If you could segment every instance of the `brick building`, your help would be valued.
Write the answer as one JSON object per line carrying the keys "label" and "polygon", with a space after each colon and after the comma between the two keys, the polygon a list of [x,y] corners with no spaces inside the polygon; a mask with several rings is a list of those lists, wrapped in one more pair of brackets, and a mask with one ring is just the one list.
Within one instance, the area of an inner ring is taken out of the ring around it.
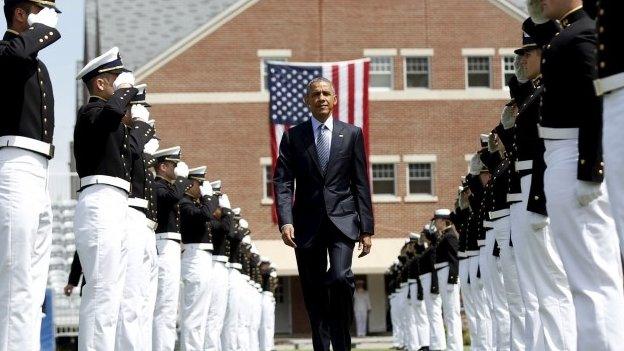
{"label": "brick building", "polygon": [[[148,94],[162,147],[181,145],[183,158],[190,166],[208,165],[208,179],[220,179],[233,204],[242,208],[259,249],[278,264],[283,284],[278,306],[277,331],[285,333],[306,333],[307,325],[293,253],[282,244],[272,219],[268,111],[268,95],[264,88],[264,63],[267,59],[310,62],[346,60],[363,57],[372,58],[370,101],[370,163],[372,167],[376,232],[372,254],[363,260],[354,259],[354,272],[367,280],[374,306],[369,324],[371,331],[386,331],[383,273],[393,260],[408,233],[419,230],[436,208],[452,206],[460,177],[466,173],[470,156],[477,148],[478,135],[494,127],[508,94],[504,81],[513,71],[513,48],[520,45],[521,25],[525,12],[518,1],[496,0],[302,0],[134,1],[121,16],[147,18],[151,24],[148,29],[134,23],[129,29],[118,17],[118,10],[107,1],[87,0],[85,61],[113,45],[119,45],[124,59],[135,69],[140,81],[148,83]],[[170,25],[154,26],[152,21],[167,17]]]}

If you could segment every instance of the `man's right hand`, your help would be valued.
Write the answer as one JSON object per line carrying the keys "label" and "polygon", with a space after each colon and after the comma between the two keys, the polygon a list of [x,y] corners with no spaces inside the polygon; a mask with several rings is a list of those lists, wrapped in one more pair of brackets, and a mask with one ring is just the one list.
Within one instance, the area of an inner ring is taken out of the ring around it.
{"label": "man's right hand", "polygon": [[63,290],[65,295],[68,296],[70,296],[72,293],[75,286],[71,285],[72,284],[67,284],[64,288]]}
{"label": "man's right hand", "polygon": [[123,88],[130,88],[134,86],[135,84],[135,79],[134,75],[130,72],[124,72],[120,74],[119,74],[115,80],[113,84],[114,91]]}
{"label": "man's right hand", "polygon": [[297,246],[294,241],[295,236],[294,235],[294,226],[291,224],[287,224],[282,227],[281,231],[282,235],[282,239],[285,244],[293,248],[296,248]]}
{"label": "man's right hand", "polygon": [[33,25],[35,23],[39,23],[52,28],[56,28],[58,21],[58,14],[54,9],[50,8],[44,8],[37,13],[38,14],[33,13],[29,14],[27,20],[29,25]]}

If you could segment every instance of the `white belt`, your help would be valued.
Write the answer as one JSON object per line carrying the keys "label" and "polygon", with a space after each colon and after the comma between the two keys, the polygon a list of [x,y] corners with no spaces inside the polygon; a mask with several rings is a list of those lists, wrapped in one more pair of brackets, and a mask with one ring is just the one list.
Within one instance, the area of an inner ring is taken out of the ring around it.
{"label": "white belt", "polygon": [[217,256],[213,256],[213,261],[221,262],[224,263],[228,263],[228,259],[229,260],[228,256],[219,255]]}
{"label": "white belt", "polygon": [[148,200],[140,198],[129,198],[128,201],[128,205],[132,207],[147,209],[148,207]]}
{"label": "white belt", "polygon": [[473,251],[468,251],[466,252],[468,256],[468,257],[472,257],[477,256],[481,253],[480,252],[479,250],[471,250]]}
{"label": "white belt", "polygon": [[157,227],[157,222],[154,221],[150,219],[146,218],[146,223],[148,228],[150,228],[153,232]]}
{"label": "white belt", "polygon": [[447,267],[450,264],[447,262],[442,262],[440,263],[436,263],[434,266],[435,270]]}
{"label": "white belt", "polygon": [[[510,215],[510,209],[506,208],[508,209],[503,209],[489,212],[489,216],[490,220],[498,219]],[[484,222],[484,227],[485,225],[485,220]]]}
{"label": "white belt", "polygon": [[187,244],[183,244],[183,247],[181,247],[185,250],[187,249],[204,250],[208,250],[212,251],[213,249],[213,244],[211,243],[191,243]]}
{"label": "white belt", "polygon": [[525,170],[531,170],[533,166],[533,160],[526,160],[522,161],[516,161],[515,166],[516,173],[517,172]]}
{"label": "white belt", "polygon": [[507,202],[521,202],[522,200],[522,194],[520,193],[513,193],[511,194],[507,194]]}
{"label": "white belt", "polygon": [[486,244],[486,240],[478,240],[477,242],[479,247],[481,247],[485,245]]}
{"label": "white belt", "polygon": [[579,128],[557,128],[543,127],[538,124],[538,130],[540,138],[545,139],[565,140],[566,139],[578,139],[579,133]]}
{"label": "white belt", "polygon": [[493,222],[484,220],[483,223],[483,227],[486,228],[492,228],[494,227]]}
{"label": "white belt", "polygon": [[596,92],[596,96],[600,96],[617,89],[624,87],[624,73],[619,73],[603,78],[594,80],[594,85]]}
{"label": "white belt", "polygon": [[121,189],[129,193],[130,189],[130,183],[123,179],[115,177],[102,175],[96,175],[84,177],[80,179],[80,188],[82,189],[88,186],[93,185],[100,184],[113,186]]}
{"label": "white belt", "polygon": [[29,150],[37,153],[42,154],[50,158],[54,157],[54,146],[51,144],[43,142],[39,140],[21,136],[14,136],[11,135],[7,136],[0,136],[0,147],[14,147]]}
{"label": "white belt", "polygon": [[458,253],[458,257],[468,257],[467,253],[464,251],[459,251]]}
{"label": "white belt", "polygon": [[179,233],[170,232],[167,232],[163,233],[157,233],[155,234],[156,238],[156,240],[166,240],[164,239],[176,240],[181,241],[181,234]]}
{"label": "white belt", "polygon": [[268,296],[273,296],[273,293],[269,291],[263,291],[262,294]]}
{"label": "white belt", "polygon": [[242,268],[242,264],[238,263],[230,263],[229,266],[230,268],[234,268],[238,270],[241,270]]}
{"label": "white belt", "polygon": [[415,279],[408,279],[408,283],[415,283],[418,281]]}

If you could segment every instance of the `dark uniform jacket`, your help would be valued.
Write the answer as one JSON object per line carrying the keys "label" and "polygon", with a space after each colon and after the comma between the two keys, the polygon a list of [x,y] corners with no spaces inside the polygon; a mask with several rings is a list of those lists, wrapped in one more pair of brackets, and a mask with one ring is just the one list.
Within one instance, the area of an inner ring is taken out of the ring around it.
{"label": "dark uniform jacket", "polygon": [[131,192],[130,197],[133,198],[144,199],[148,201],[147,209],[141,208],[136,208],[145,214],[147,218],[157,223],[157,213],[156,196],[154,191],[154,187],[155,178],[153,174],[149,169],[150,167],[154,166],[155,161],[152,155],[141,152],[140,154],[133,158],[131,176]]}
{"label": "dark uniform jacket", "polygon": [[442,231],[436,251],[436,263],[443,263],[448,262],[449,272],[447,282],[449,284],[457,284],[458,280],[459,267],[458,252],[458,234],[452,226]]}
{"label": "dark uniform jacket", "polygon": [[[91,97],[86,105],[79,109],[74,132],[74,153],[77,171],[80,178],[96,175],[101,175],[119,178],[130,182],[130,174],[132,153],[129,140],[130,134],[127,127],[121,121],[125,114],[130,100],[137,92],[137,88],[129,88],[125,89],[118,89],[111,98],[106,101],[97,97]],[[152,128],[145,123],[138,123],[139,128],[138,132],[148,133]]]}
{"label": "dark uniform jacket", "polygon": [[6,32],[0,44],[0,66],[4,67],[3,78],[3,84],[5,88],[0,96],[0,105],[3,106],[2,117],[0,124],[0,136],[20,136],[38,140],[49,144],[53,143],[54,121],[54,98],[52,86],[48,71],[44,63],[37,58],[38,52],[60,39],[61,35],[56,29],[38,23],[30,26],[28,30],[18,35],[10,31]]}
{"label": "dark uniform jacket", "polygon": [[544,88],[542,95],[541,119],[540,126],[554,128],[579,128],[578,143],[579,156],[577,171],[577,178],[584,181],[603,182],[602,135],[602,99],[596,96],[593,81],[597,78],[596,61],[597,39],[594,21],[581,8],[569,14],[560,21],[564,29],[543,49],[541,71],[542,71]]}
{"label": "dark uniform jacket", "polygon": [[472,194],[469,198],[470,207],[471,211],[468,219],[467,230],[468,230],[467,237],[467,251],[479,251],[479,248],[485,244],[481,244],[485,239],[485,230],[483,226],[483,221],[485,217],[485,210],[483,205],[483,199],[485,192],[484,186],[482,185],[478,176],[473,176],[467,178],[468,184]]}
{"label": "dark uniform jacket", "polygon": [[157,219],[158,225],[155,233],[180,233],[180,216],[179,201],[183,198],[186,191],[192,185],[190,180],[180,177],[179,177],[172,183],[161,177],[157,176],[154,185],[154,190],[157,200]]}
{"label": "dark uniform jacket", "polygon": [[210,219],[212,218],[212,213],[208,205],[210,199],[207,195],[199,199],[194,199],[187,194],[179,202],[181,225],[182,242],[185,244],[198,243],[211,243]]}
{"label": "dark uniform jacket", "polygon": [[[230,209],[226,208],[221,208],[221,218],[211,217],[210,223],[212,234],[212,239],[214,251],[213,252],[215,257],[228,257],[227,248],[228,240],[232,240],[236,233],[233,219],[234,215]],[[213,214],[218,207],[218,196],[213,196],[210,202]]]}
{"label": "dark uniform jacket", "polygon": [[435,294],[439,294],[439,288],[437,274],[434,267],[436,259],[436,245],[430,245],[419,257],[419,272],[421,276],[428,273],[431,273],[431,287],[429,292]]}

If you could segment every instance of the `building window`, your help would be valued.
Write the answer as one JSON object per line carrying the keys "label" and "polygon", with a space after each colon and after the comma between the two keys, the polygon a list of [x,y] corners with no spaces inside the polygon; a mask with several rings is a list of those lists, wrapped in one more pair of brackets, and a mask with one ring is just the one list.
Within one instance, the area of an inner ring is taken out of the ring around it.
{"label": "building window", "polygon": [[405,57],[406,87],[408,88],[429,88],[429,57]]}
{"label": "building window", "polygon": [[273,199],[273,185],[272,180],[273,174],[271,165],[264,165],[263,168],[263,198],[266,199]]}
{"label": "building window", "polygon": [[370,74],[370,88],[393,89],[393,61],[394,57],[390,56],[380,56],[376,57],[371,57]]}
{"label": "building window", "polygon": [[396,180],[395,163],[377,163],[372,165],[373,193],[375,195],[389,195],[396,196]]}
{"label": "building window", "polygon": [[409,163],[408,166],[408,194],[411,195],[420,194],[424,194],[433,195],[433,183],[432,168],[433,168],[431,163]]}
{"label": "building window", "polygon": [[467,57],[467,86],[470,88],[478,87],[482,87],[489,88],[491,85],[491,61],[490,57],[484,56],[474,56],[472,57]]}
{"label": "building window", "polygon": [[502,71],[503,81],[503,87],[507,87],[510,80],[515,74],[515,70],[514,65],[515,56],[503,56],[502,61],[502,65],[503,73]]}
{"label": "building window", "polygon": [[268,77],[267,62],[272,61],[285,62],[289,61],[284,57],[263,57],[261,60],[261,79],[262,89],[266,91],[267,89],[268,91]]}

